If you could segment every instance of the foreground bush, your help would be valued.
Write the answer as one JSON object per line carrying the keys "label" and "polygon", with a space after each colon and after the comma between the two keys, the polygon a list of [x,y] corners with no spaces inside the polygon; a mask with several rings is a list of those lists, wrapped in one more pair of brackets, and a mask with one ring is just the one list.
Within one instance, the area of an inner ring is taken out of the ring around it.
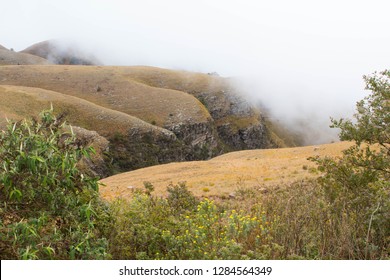
{"label": "foreground bush", "polygon": [[324,189],[326,198],[331,206],[331,211],[333,218],[331,222],[337,228],[341,227],[348,221],[352,226],[348,232],[339,232],[348,236],[340,236],[349,243],[348,250],[341,255],[350,258],[379,258],[385,254],[390,254],[390,232],[390,71],[385,71],[365,78],[367,89],[371,91],[370,95],[358,103],[354,121],[341,119],[333,121],[333,126],[341,130],[340,136],[341,140],[353,141],[355,144],[344,152],[342,157],[338,159],[326,158],[317,158],[313,160],[318,163],[320,171],[324,172],[324,176],[320,180],[320,184]]}
{"label": "foreground bush", "polygon": [[39,120],[32,119],[9,123],[7,129],[0,134],[0,253],[1,259],[90,259],[105,258],[107,242],[98,229],[99,224],[105,224],[100,221],[108,216],[105,208],[98,200],[98,184],[97,179],[91,178],[80,171],[77,164],[83,156],[88,157],[92,150],[85,147],[76,139],[72,132],[67,132],[63,118],[56,118],[51,110],[42,112]]}
{"label": "foreground bush", "polygon": [[[233,210],[223,210],[213,201],[206,199],[199,201],[190,194],[184,184],[176,186],[169,186],[167,198],[157,198],[145,193],[136,193],[131,201],[118,200],[113,205],[114,225],[110,240],[110,251],[113,257],[119,259],[245,259],[270,258],[272,223],[267,218],[259,205],[254,205],[250,213]],[[182,206],[186,206],[185,210]]]}

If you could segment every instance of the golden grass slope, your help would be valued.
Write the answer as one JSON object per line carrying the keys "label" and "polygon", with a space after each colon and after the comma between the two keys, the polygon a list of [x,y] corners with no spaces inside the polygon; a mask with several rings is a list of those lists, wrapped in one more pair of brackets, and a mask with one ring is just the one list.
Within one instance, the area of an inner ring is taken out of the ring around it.
{"label": "golden grass slope", "polygon": [[16,52],[8,50],[5,48],[0,46],[0,66],[5,65],[43,65],[52,64],[47,60],[37,56],[29,54]]}
{"label": "golden grass slope", "polygon": [[120,112],[109,109],[103,107],[79,98],[52,91],[36,88],[17,86],[0,86],[0,126],[6,125],[6,118],[13,119],[19,119],[31,116],[37,116],[43,109],[50,109],[51,103],[57,113],[64,112],[67,114],[67,118],[70,123],[87,129],[97,131],[100,135],[105,136],[113,135],[116,132],[125,134],[130,128],[136,128],[142,131],[155,132],[156,134],[163,133],[173,134],[164,129],[149,124],[139,119]]}
{"label": "golden grass slope", "polygon": [[[207,108],[214,120],[217,127],[228,124],[234,133],[254,125],[261,125],[263,121],[261,114],[257,108],[249,103],[247,98],[239,87],[234,79],[225,78],[214,75],[194,72],[172,70],[146,66],[135,66],[131,67],[124,67],[119,69],[125,77],[156,87],[181,91],[188,93],[194,96],[205,104]],[[279,132],[284,138],[280,140],[279,133],[275,134],[271,128],[271,136],[278,147],[287,146],[291,146],[301,143],[289,130],[280,126]],[[271,127],[271,121],[266,124],[270,129]]]}
{"label": "golden grass slope", "polygon": [[124,76],[155,87],[178,90],[191,93],[196,92],[212,92],[217,93],[226,90],[226,79],[201,73],[165,69],[147,66],[135,66],[131,67],[126,67],[120,68],[120,70]]}
{"label": "golden grass slope", "polygon": [[124,75],[125,67],[81,66],[71,66],[53,65],[51,66],[5,66],[0,68],[0,84],[7,85],[16,85],[40,88],[54,91],[84,99],[101,106],[125,113],[162,127],[180,123],[201,123],[208,122],[211,118],[209,113],[205,107],[194,97],[187,93],[175,90],[158,88],[144,84]]}
{"label": "golden grass slope", "polygon": [[167,186],[171,183],[176,184],[184,180],[191,191],[197,196],[228,196],[239,188],[250,187],[256,187],[261,188],[268,185],[283,184],[306,178],[310,178],[318,176],[313,168],[314,164],[306,159],[311,156],[336,156],[341,155],[341,151],[352,145],[346,141],[337,143],[314,146],[274,149],[241,151],[229,153],[206,161],[199,161],[168,164],[145,168],[109,177],[101,181],[105,186],[100,187],[102,197],[109,200],[119,197],[130,198],[134,188],[143,188],[143,182],[147,181],[152,183],[155,187],[155,195],[165,195]]}

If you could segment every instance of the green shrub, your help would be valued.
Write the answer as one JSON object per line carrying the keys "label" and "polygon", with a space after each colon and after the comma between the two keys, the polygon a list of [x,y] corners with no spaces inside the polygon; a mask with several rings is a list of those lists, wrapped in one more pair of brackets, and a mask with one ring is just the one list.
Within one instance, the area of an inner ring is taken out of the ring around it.
{"label": "green shrub", "polygon": [[184,216],[180,224],[180,232],[172,233],[172,231],[166,230],[162,234],[169,250],[163,258],[172,259],[235,259],[268,258],[268,252],[264,249],[263,245],[268,242],[269,234],[269,224],[266,219],[264,213],[257,213],[257,215],[245,215],[242,211],[238,212],[234,210],[226,212],[221,212],[212,200],[205,199],[199,203],[196,211],[190,215]]}
{"label": "green shrub", "polygon": [[112,228],[112,232],[110,236],[110,252],[114,259],[156,259],[167,250],[163,239],[162,232],[167,229],[174,231],[176,230],[176,221],[172,215],[166,199],[158,198],[142,193],[135,193],[133,198],[129,201],[121,200],[114,201],[111,206],[114,219]]}
{"label": "green shrub", "polygon": [[353,250],[346,251],[343,257],[363,259],[388,257],[390,244],[390,128],[390,71],[386,71],[365,78],[367,89],[371,90],[371,94],[357,104],[357,111],[355,115],[355,121],[341,119],[333,121],[333,127],[340,129],[340,139],[355,142],[353,146],[343,152],[343,156],[338,159],[328,158],[317,158],[311,159],[318,164],[319,168],[324,174],[320,181],[327,199],[331,205],[332,222],[336,227],[340,227],[348,220],[352,227],[349,233],[349,239]]}
{"label": "green shrub", "polygon": [[177,185],[168,187],[168,198],[158,198],[142,193],[136,193],[130,201],[118,200],[112,204],[114,221],[112,233],[110,239],[110,252],[114,258],[124,259],[232,259],[265,258],[270,256],[269,244],[272,225],[266,218],[265,212],[254,206],[251,213],[238,212],[234,210],[222,211],[213,201],[206,199],[199,202],[187,189],[184,183]]}
{"label": "green shrub", "polygon": [[189,191],[185,183],[186,182],[180,182],[176,185],[171,184],[167,188],[168,195],[167,200],[173,214],[175,215],[179,215],[183,214],[187,212],[191,212],[195,210],[199,202],[197,198]]}
{"label": "green shrub", "polygon": [[6,130],[0,133],[0,201],[1,205],[0,218],[0,255],[2,259],[91,259],[107,257],[106,252],[107,240],[102,237],[98,225],[103,224],[98,216],[108,209],[98,200],[98,185],[97,178],[92,178],[80,171],[77,164],[82,157],[88,157],[93,150],[82,145],[72,132],[67,131],[64,119],[55,117],[51,110],[41,112],[39,120],[32,119],[9,123]]}

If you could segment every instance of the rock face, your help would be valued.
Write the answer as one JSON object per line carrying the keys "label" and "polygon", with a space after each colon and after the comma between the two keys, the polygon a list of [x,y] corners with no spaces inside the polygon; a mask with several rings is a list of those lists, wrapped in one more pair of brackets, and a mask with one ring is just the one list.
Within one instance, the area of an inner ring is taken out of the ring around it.
{"label": "rock face", "polygon": [[105,155],[109,152],[109,141],[105,138],[99,135],[97,132],[84,129],[80,127],[72,127],[78,141],[81,142],[84,147],[93,147],[96,152],[95,154],[91,154],[91,159],[83,158],[79,164],[86,172],[90,173],[90,175],[101,178],[104,178],[110,175],[110,171],[107,163],[108,159]]}
{"label": "rock face", "polygon": [[170,129],[165,129],[163,133],[158,133],[154,130],[147,131],[136,128],[132,128],[125,134],[116,134],[109,138],[110,144],[110,153],[114,161],[112,169],[118,172],[125,170],[132,170],[159,164],[172,162],[196,160],[206,159],[219,154],[218,147],[217,136],[210,124],[195,124],[189,125],[179,124],[174,127],[170,127]]}
{"label": "rock face", "polygon": [[226,123],[218,127],[218,133],[222,140],[230,147],[235,150],[239,150],[254,149],[265,148],[276,147],[276,145],[269,137],[269,133],[267,129],[264,124],[260,124],[252,125],[242,129],[236,130],[232,128],[230,124]]}
{"label": "rock face", "polygon": [[208,92],[192,92],[192,94],[200,100],[206,107],[215,121],[217,133],[219,137],[229,151],[237,150],[267,148],[277,147],[278,146],[272,138],[269,130],[264,121],[263,117],[259,111],[248,103],[248,101],[242,96],[230,89],[226,89],[215,94]]}
{"label": "rock face", "polygon": [[221,153],[219,151],[218,135],[213,125],[210,121],[209,123],[200,123],[188,124],[180,123],[167,128],[175,134],[177,138],[181,140],[184,146],[182,152],[183,160],[200,160],[210,158]]}
{"label": "rock face", "polygon": [[178,161],[180,160],[180,156],[181,143],[173,133],[169,131],[165,131],[162,133],[158,133],[154,130],[145,131],[145,130],[138,128],[131,128],[124,134],[120,133],[116,133],[108,138],[110,142],[110,154],[113,160],[111,168],[116,173],[125,170],[132,170],[167,162]]}
{"label": "rock face", "polygon": [[132,67],[125,70],[132,76],[152,86],[182,91],[192,95],[198,99],[207,109],[213,120],[213,125],[224,151],[229,151],[245,149],[268,148],[277,147],[284,144],[282,140],[273,138],[278,137],[271,131],[265,121],[263,116],[259,110],[249,103],[245,96],[241,95],[240,91],[232,80],[220,77],[212,73],[206,74],[187,72],[180,72],[149,67]]}

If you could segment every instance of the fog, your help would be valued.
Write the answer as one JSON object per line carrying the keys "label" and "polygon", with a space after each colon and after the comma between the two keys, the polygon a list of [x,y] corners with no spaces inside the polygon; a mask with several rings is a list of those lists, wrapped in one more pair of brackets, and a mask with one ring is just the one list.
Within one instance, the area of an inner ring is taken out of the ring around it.
{"label": "fog", "polygon": [[216,72],[223,76],[240,78],[240,87],[255,105],[259,103],[269,111],[272,118],[307,135],[307,144],[328,142],[337,139],[335,132],[328,129],[330,117],[351,117],[356,101],[366,95],[362,76],[388,68],[390,59],[389,4],[383,0],[359,1],[330,0],[326,1],[283,0],[269,1],[252,0],[240,1],[209,1],[193,0],[137,1],[113,0],[109,1],[81,0],[54,1],[50,0],[1,0],[2,16],[0,20],[0,45],[19,51],[35,43],[49,39],[58,39],[78,45],[86,52],[90,52],[106,65],[146,65],[200,72]]}

